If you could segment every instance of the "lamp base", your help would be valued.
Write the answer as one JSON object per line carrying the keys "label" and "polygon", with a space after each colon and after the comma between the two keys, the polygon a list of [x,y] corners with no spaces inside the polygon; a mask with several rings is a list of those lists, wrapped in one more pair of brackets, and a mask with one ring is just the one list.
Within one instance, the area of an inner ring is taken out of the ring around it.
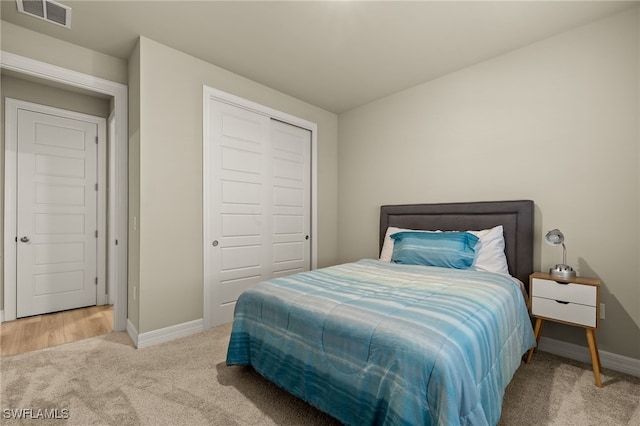
{"label": "lamp base", "polygon": [[567,279],[576,277],[576,272],[571,266],[563,264],[556,264],[554,267],[550,268],[549,273],[552,276],[554,276]]}

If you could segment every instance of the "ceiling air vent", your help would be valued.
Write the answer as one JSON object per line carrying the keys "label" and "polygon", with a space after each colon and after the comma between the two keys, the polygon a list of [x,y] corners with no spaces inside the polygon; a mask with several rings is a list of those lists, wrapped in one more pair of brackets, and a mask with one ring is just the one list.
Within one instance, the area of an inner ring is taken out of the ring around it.
{"label": "ceiling air vent", "polygon": [[17,6],[19,11],[30,15],[67,28],[71,28],[71,8],[51,0],[16,0]]}

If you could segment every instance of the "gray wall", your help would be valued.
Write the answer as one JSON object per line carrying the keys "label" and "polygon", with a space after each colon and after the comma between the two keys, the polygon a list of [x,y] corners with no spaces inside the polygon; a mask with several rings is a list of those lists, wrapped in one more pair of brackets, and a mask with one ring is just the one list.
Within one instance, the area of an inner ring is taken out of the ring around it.
{"label": "gray wall", "polygon": [[54,65],[73,70],[123,84],[127,84],[127,62],[123,60],[51,37],[32,31],[5,21],[0,22],[0,39],[2,50]]}
{"label": "gray wall", "polygon": [[[337,116],[151,40],[141,37],[139,41],[139,62],[140,76],[139,163],[130,157],[130,171],[138,167],[139,189],[131,188],[132,194],[139,190],[139,207],[130,206],[130,215],[138,218],[138,229],[129,228],[131,239],[139,241],[139,318],[138,331],[142,333],[203,318],[203,265],[202,174],[203,84],[316,123],[318,127],[318,242],[318,265],[323,266],[335,263],[337,258],[336,234],[337,190]],[[130,263],[136,263],[135,245],[130,244]]]}
{"label": "gray wall", "polygon": [[[578,269],[578,274],[602,278],[602,300],[606,305],[606,316],[597,335],[600,349],[640,360],[640,243],[639,63],[639,24],[637,8],[517,50],[339,115],[339,212],[338,241],[340,262],[378,255],[378,210],[382,204],[528,199],[536,201],[535,267],[542,271],[562,261],[562,249],[541,243],[544,232],[556,227],[564,231],[568,250],[567,262]],[[583,329],[546,323],[543,335],[586,346]]]}
{"label": "gray wall", "polygon": [[128,211],[129,215],[128,226],[128,293],[127,318],[135,328],[139,331],[139,296],[138,298],[140,263],[140,240],[138,231],[132,231],[133,226],[132,217],[139,217],[140,207],[140,109],[140,46],[138,42],[131,54],[128,63],[129,76],[128,93],[129,97],[128,114],[129,153],[128,186]]}

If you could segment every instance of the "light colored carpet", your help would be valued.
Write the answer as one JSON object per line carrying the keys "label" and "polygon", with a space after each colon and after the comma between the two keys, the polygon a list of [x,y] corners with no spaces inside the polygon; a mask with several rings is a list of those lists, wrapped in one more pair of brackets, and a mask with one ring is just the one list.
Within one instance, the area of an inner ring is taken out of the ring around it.
{"label": "light colored carpet", "polygon": [[[5,418],[7,409],[68,409],[69,417],[65,424],[82,425],[338,425],[335,420],[278,388],[248,368],[225,366],[225,358],[230,326],[225,325],[188,337],[136,351],[125,333],[114,333],[39,351],[3,358],[0,362],[1,381],[0,420],[2,424],[43,424],[43,420],[19,421]],[[602,376],[603,388],[595,388],[590,366],[539,352],[534,357],[531,364],[521,366],[507,390],[500,425],[640,425],[640,379],[605,370]]]}

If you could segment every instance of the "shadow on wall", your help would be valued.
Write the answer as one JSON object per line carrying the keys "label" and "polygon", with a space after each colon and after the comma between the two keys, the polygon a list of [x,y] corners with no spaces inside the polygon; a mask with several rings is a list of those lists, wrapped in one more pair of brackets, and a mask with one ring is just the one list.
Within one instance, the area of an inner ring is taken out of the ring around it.
{"label": "shadow on wall", "polygon": [[628,342],[629,346],[627,350],[634,354],[640,354],[640,325],[636,324],[633,318],[630,316],[614,294],[610,292],[606,283],[590,266],[583,257],[578,257],[580,275],[597,278],[601,280],[600,293],[600,301],[605,304],[605,319],[600,321],[600,328],[606,327],[606,321],[609,319],[616,324],[616,333],[617,339]]}
{"label": "shadow on wall", "polygon": [[543,216],[540,207],[537,203],[534,203],[534,241],[533,264],[533,271],[542,271],[541,265],[542,251],[543,238],[540,237],[543,235],[542,224],[543,220],[542,219]]}

